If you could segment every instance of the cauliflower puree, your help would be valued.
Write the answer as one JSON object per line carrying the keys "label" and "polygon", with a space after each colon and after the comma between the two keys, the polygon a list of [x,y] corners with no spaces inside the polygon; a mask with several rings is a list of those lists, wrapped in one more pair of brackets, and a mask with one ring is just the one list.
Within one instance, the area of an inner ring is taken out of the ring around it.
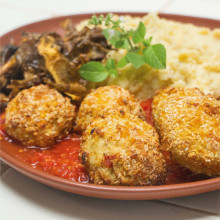
{"label": "cauliflower puree", "polygon": [[[119,70],[119,77],[115,79],[111,78],[108,80],[107,84],[114,84],[126,88],[140,99],[144,99],[152,97],[157,90],[168,86],[175,87],[192,88],[197,87],[205,93],[212,93],[216,98],[220,97],[220,27],[213,30],[204,27],[200,27],[190,24],[186,24],[160,18],[156,13],[151,13],[143,17],[137,17],[125,16],[121,17],[123,26],[127,29],[135,29],[141,20],[146,26],[147,30],[146,37],[153,36],[152,44],[161,43],[166,47],[167,55],[167,65],[166,69],[158,70],[152,68],[146,64],[137,69],[136,69],[130,64],[128,64]],[[119,49],[109,52],[108,56],[118,61],[125,55],[126,50]],[[82,21],[76,28],[80,29],[87,24],[87,21]]]}

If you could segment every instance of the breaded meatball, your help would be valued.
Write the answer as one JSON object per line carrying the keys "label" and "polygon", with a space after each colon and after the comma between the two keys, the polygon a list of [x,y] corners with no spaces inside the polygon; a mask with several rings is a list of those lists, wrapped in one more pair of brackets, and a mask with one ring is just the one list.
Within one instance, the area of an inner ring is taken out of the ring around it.
{"label": "breaded meatball", "polygon": [[81,105],[77,116],[76,123],[76,131],[84,131],[89,124],[97,117],[103,117],[107,112],[107,114],[115,112],[122,112],[129,113],[137,116],[143,120],[145,120],[145,114],[137,99],[126,90],[120,87],[114,86],[104,86],[106,87],[101,87],[95,90],[86,96]]}
{"label": "breaded meatball", "polygon": [[56,140],[60,139],[69,134],[69,133],[73,126],[73,121],[76,115],[75,110],[75,106],[70,103],[70,99],[64,97],[58,92],[54,89],[50,89],[47,85],[39,85],[26,90],[21,91],[8,105],[6,109],[5,122],[5,128],[8,134],[15,139],[19,141],[24,145],[28,146],[35,145],[33,146],[45,147],[53,144]]}
{"label": "breaded meatball", "polygon": [[127,185],[131,186],[144,185],[155,185],[162,184],[166,173],[165,162],[162,154],[159,150],[159,139],[155,129],[144,121],[133,115],[125,115],[111,114],[105,118],[98,118],[89,125],[83,135],[81,144],[82,150],[82,160],[86,167],[91,179],[91,181],[97,184],[120,185]]}
{"label": "breaded meatball", "polygon": [[153,102],[153,116],[157,130],[160,136],[162,147],[167,150],[170,151],[173,159],[183,166],[198,174],[215,175],[220,175],[220,102],[210,95],[206,95],[198,89],[168,88],[161,90],[155,95]]}

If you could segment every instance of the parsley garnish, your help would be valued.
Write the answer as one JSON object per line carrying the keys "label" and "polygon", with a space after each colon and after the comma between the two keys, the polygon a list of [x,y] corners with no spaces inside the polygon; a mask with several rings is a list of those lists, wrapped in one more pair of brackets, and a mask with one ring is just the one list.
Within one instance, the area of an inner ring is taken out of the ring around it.
{"label": "parsley garnish", "polygon": [[80,75],[85,79],[92,82],[100,82],[105,80],[109,76],[116,78],[118,75],[117,68],[121,68],[130,63],[136,68],[138,68],[145,64],[149,65],[155,69],[162,69],[166,68],[166,51],[165,47],[161,44],[151,44],[152,38],[153,37],[145,38],[146,32],[146,28],[143,22],[140,22],[136,30],[130,30],[126,31],[121,25],[121,20],[112,21],[112,15],[108,14],[105,18],[102,14],[98,17],[94,15],[89,22],[89,24],[97,26],[103,24],[107,27],[103,30],[103,34],[110,44],[116,48],[121,48],[127,50],[127,54],[116,64],[113,59],[108,59],[105,65],[100,62],[95,61],[89,62],[81,66],[79,70]]}

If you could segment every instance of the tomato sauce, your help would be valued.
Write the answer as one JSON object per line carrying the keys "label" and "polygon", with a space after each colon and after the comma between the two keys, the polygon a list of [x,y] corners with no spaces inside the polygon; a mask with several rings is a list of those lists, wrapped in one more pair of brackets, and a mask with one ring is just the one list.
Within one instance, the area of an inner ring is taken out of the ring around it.
{"label": "tomato sauce", "polygon": [[80,137],[73,136],[68,137],[65,139],[57,143],[53,146],[47,149],[41,149],[34,147],[27,147],[21,148],[17,151],[20,153],[18,156],[25,161],[32,165],[32,167],[41,169],[53,175],[61,177],[75,181],[84,182],[89,182],[89,178],[79,158],[80,148]]}
{"label": "tomato sauce", "polygon": [[[16,142],[17,152],[18,152],[16,156],[33,167],[44,171],[53,175],[57,176],[75,181],[84,182],[89,182],[89,177],[86,171],[84,166],[79,158],[80,149],[80,137],[73,134],[64,139],[59,141],[53,146],[43,149],[35,147],[25,147],[18,143],[7,135],[5,131],[4,124],[4,118],[5,116],[3,112],[0,118],[0,139],[4,138],[10,142]],[[163,154],[166,161],[167,169],[167,174],[165,184],[171,184],[189,182],[197,181],[208,178],[206,176],[198,175],[193,174],[192,172],[185,168],[180,166],[179,164],[172,160],[169,152],[164,151]],[[141,102],[141,105],[144,110],[146,114],[146,120],[149,124],[153,125],[152,109],[152,99],[148,99]],[[106,163],[108,163],[110,168],[109,158],[105,157]]]}
{"label": "tomato sauce", "polygon": [[17,157],[23,161],[29,164],[33,167],[44,171],[53,175],[68,179],[75,181],[84,182],[89,182],[89,177],[86,171],[79,158],[80,149],[80,137],[73,134],[69,136],[63,140],[59,141],[53,146],[43,149],[34,146],[30,147],[25,147],[18,143],[7,135],[6,135],[4,127],[4,112],[0,118],[0,137],[6,139],[11,142],[15,142],[17,146]]}
{"label": "tomato sauce", "polygon": [[145,112],[146,116],[146,120],[149,124],[153,125],[153,121],[152,108],[152,103],[153,99],[151,98],[149,99],[148,99],[144,101],[143,101],[139,104],[141,104],[141,106]]}

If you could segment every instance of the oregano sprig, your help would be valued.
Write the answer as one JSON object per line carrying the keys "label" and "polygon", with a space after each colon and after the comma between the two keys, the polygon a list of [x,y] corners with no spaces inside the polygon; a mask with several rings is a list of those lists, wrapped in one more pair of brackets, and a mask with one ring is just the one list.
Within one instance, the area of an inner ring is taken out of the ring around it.
{"label": "oregano sprig", "polygon": [[109,76],[115,78],[118,76],[117,68],[121,68],[130,63],[136,68],[138,68],[145,64],[147,64],[156,69],[162,69],[166,68],[166,51],[165,47],[161,44],[152,44],[152,36],[148,38],[145,38],[146,34],[146,28],[143,22],[140,22],[136,30],[125,30],[121,25],[121,19],[115,20],[112,19],[112,14],[108,14],[105,18],[103,15],[97,16],[92,16],[88,23],[90,25],[105,25],[106,29],[103,30],[103,34],[108,41],[113,47],[117,48],[126,49],[127,51],[126,55],[122,59],[116,63],[112,58],[107,60],[105,65],[100,62],[95,61],[89,62],[81,66],[79,70],[80,75],[85,79],[92,82],[100,82],[105,80]]}

